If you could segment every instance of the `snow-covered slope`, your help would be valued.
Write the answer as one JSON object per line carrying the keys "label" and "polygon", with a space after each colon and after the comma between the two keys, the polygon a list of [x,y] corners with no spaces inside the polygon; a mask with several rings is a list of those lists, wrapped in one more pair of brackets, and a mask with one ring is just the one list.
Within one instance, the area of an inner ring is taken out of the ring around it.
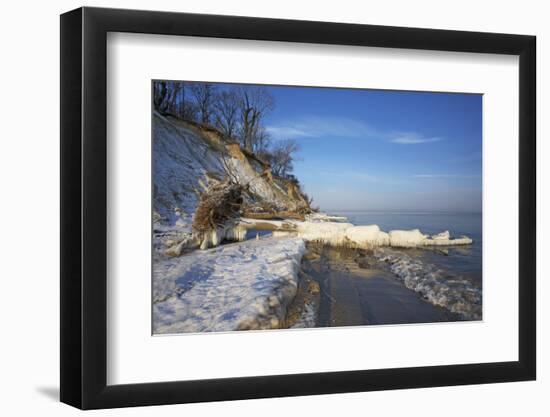
{"label": "snow-covered slope", "polygon": [[153,330],[155,334],[170,333],[221,331],[280,328],[283,323],[288,306],[296,294],[300,261],[305,250],[303,239],[291,238],[267,238],[220,246],[204,251],[197,251],[177,258],[158,260],[155,264],[153,282]]}
{"label": "snow-covered slope", "polygon": [[268,168],[252,155],[242,150],[236,143],[223,140],[214,130],[204,128],[172,118],[163,116],[156,112],[153,115],[153,182],[154,186],[153,209],[154,243],[156,256],[161,256],[169,247],[176,247],[178,243],[190,237],[193,215],[197,206],[200,192],[212,181],[221,181],[229,177],[243,185],[247,184],[250,191],[247,197],[250,203],[263,202],[280,210],[294,210],[301,201],[272,178]]}
{"label": "snow-covered slope", "polygon": [[189,223],[189,218],[194,211],[198,201],[197,193],[201,188],[201,183],[207,184],[209,178],[224,176],[224,170],[219,157],[219,151],[214,144],[210,143],[188,129],[178,125],[177,121],[168,119],[155,113],[153,119],[153,167],[154,199],[153,204],[154,220],[165,225],[172,225],[181,220],[185,223]]}

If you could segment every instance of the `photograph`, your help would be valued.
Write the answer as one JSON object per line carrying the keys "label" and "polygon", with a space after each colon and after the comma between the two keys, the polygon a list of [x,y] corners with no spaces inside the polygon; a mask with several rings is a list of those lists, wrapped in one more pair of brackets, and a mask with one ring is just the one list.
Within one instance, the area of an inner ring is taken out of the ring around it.
{"label": "photograph", "polygon": [[201,81],[153,80],[151,88],[152,130],[152,331],[153,335],[249,330],[292,329],[478,321],[482,320],[482,94],[219,83]]}
{"label": "photograph", "polygon": [[72,417],[90,409],[93,417],[182,417],[334,417],[340,413],[408,417],[549,416],[550,362],[544,356],[550,345],[550,261],[550,219],[550,118],[541,113],[541,100],[550,107],[550,24],[543,2],[462,2],[453,7],[436,0],[377,2],[206,0],[198,2],[133,0],[47,1],[5,2],[2,25],[3,132],[2,149],[3,288],[2,392],[0,416]]}

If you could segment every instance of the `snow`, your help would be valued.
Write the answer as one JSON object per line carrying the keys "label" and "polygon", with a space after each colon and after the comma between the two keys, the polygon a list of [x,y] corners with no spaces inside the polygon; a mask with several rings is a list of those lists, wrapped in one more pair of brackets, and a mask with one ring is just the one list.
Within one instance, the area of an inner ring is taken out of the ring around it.
{"label": "snow", "polygon": [[257,172],[250,163],[244,162],[240,159],[226,157],[226,164],[232,175],[240,184],[247,185],[250,191],[254,194],[261,197],[265,201],[270,203],[279,210],[283,211],[287,209],[289,202],[283,191],[276,182],[267,182],[265,178],[259,175],[262,173]]}
{"label": "snow", "polygon": [[300,264],[305,248],[304,240],[297,238],[269,238],[251,240],[235,244],[230,244],[203,251],[196,251],[178,258],[158,260],[153,267],[153,330],[155,334],[222,331],[278,328],[283,324],[287,308],[296,294]]}
{"label": "snow", "polygon": [[198,201],[197,192],[202,189],[203,185],[208,183],[208,176],[223,176],[224,169],[219,157],[219,151],[192,131],[179,125],[175,121],[169,120],[155,113],[153,120],[153,141],[154,195],[153,208],[158,217],[158,223],[173,226],[177,226],[181,229],[191,224],[191,216],[194,212]]}
{"label": "snow", "polygon": [[186,245],[181,242],[192,243],[192,220],[198,201],[198,193],[209,180],[209,176],[223,176],[223,167],[219,159],[217,150],[190,130],[184,128],[154,112],[153,121],[153,221],[154,237],[153,242],[156,256],[178,256]]}
{"label": "snow", "polygon": [[270,181],[259,172],[254,161],[249,159],[243,154],[238,145],[229,146],[222,141],[201,133],[184,122],[162,116],[157,112],[153,113],[153,185],[154,189],[153,206],[153,241],[155,258],[180,256],[186,250],[193,249],[199,246],[205,248],[216,246],[224,240],[241,241],[244,237],[246,230],[229,225],[206,236],[201,236],[199,242],[192,232],[193,216],[197,207],[199,193],[213,181],[220,181],[229,176],[241,183],[247,185],[254,196],[281,210],[294,209],[296,204],[275,181]]}

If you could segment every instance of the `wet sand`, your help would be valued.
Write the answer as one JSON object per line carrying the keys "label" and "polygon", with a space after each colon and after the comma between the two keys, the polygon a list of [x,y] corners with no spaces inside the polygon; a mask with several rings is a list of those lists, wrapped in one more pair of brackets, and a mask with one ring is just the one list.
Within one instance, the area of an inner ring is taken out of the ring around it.
{"label": "wet sand", "polygon": [[[390,272],[386,270],[364,251],[342,248],[314,245],[308,245],[308,251],[302,263],[302,271],[308,278],[318,283],[320,290],[320,298],[318,309],[317,327],[418,323],[457,321],[461,318],[444,309],[433,305],[424,300],[415,292],[405,287]],[[364,268],[360,268],[357,261],[362,258]]]}

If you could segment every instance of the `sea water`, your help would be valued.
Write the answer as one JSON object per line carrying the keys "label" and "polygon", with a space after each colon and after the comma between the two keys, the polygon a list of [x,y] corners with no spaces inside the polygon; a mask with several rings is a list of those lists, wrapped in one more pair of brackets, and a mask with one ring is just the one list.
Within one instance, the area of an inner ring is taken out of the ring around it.
{"label": "sea water", "polygon": [[392,271],[407,287],[416,291],[433,304],[443,306],[454,312],[460,313],[465,319],[474,320],[481,319],[482,299],[482,213],[413,211],[336,211],[328,214],[346,216],[349,222],[358,225],[378,224],[383,231],[420,229],[422,233],[431,235],[448,230],[452,237],[467,236],[473,239],[473,244],[461,246],[440,247],[413,249],[383,249],[381,253],[383,258],[391,264]]}

